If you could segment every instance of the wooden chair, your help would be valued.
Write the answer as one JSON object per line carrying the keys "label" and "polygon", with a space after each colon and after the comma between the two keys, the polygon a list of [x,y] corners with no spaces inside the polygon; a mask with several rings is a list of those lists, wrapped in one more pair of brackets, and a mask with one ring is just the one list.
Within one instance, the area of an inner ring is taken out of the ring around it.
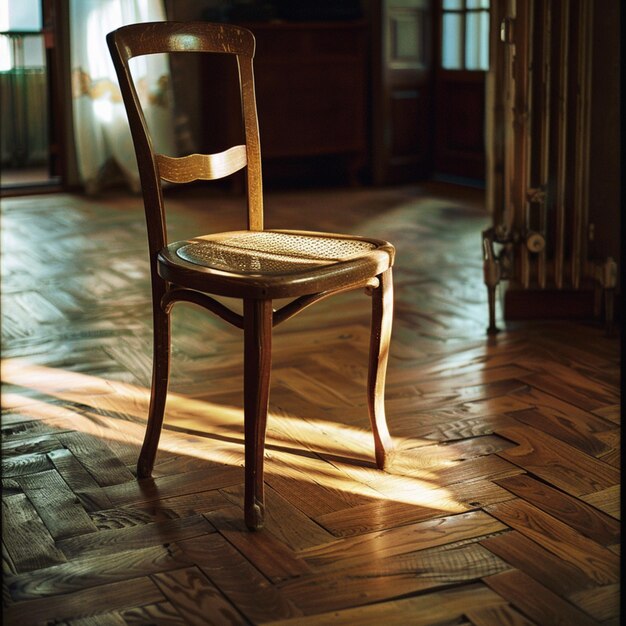
{"label": "wooden chair", "polygon": [[[252,66],[255,44],[252,32],[238,26],[221,24],[160,22],[136,24],[119,28],[107,36],[130,125],[139,168],[147,223],[153,299],[153,374],[147,429],[137,468],[139,479],[151,476],[162,424],[169,376],[170,348],[170,311],[173,304],[181,301],[199,304],[244,331],[245,522],[250,529],[262,528],[264,515],[263,462],[270,375],[272,327],[288,319],[311,304],[334,294],[363,287],[372,298],[372,315],[367,393],[377,466],[383,469],[391,447],[384,409],[384,388],[393,310],[392,267],[395,249],[388,242],[367,237],[304,231],[264,230],[260,149]],[[204,52],[236,55],[239,72],[245,142],[218,154],[193,154],[179,159],[155,153],[127,63],[132,57],[163,52]],[[247,171],[248,229],[207,235],[172,243],[167,241],[161,179],[176,183],[223,178],[245,167]],[[207,294],[243,299],[243,316],[236,313]],[[286,298],[291,302],[273,311],[272,300]]]}

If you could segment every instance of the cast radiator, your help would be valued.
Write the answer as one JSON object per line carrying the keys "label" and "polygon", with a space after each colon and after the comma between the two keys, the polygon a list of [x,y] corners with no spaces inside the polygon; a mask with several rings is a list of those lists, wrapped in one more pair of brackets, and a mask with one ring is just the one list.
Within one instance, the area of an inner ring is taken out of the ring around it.
{"label": "cast radiator", "polygon": [[617,280],[617,265],[613,258],[589,259],[587,242],[593,235],[588,217],[591,74],[593,0],[561,0],[557,3],[540,0],[504,0],[492,3],[491,70],[487,81],[492,104],[487,123],[492,140],[488,163],[491,175],[487,183],[494,219],[493,226],[482,233],[485,282],[489,297],[489,333],[497,330],[495,320],[496,287],[501,280],[512,280],[523,289],[580,289],[593,283],[596,293],[596,315],[600,312],[602,297],[608,326],[612,322],[613,296]]}

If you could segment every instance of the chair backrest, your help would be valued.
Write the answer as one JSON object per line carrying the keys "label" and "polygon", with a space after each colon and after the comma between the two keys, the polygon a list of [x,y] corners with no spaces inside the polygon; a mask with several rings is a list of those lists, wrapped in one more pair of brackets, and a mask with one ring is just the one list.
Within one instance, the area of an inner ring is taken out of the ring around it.
{"label": "chair backrest", "polygon": [[[260,149],[252,63],[255,47],[255,38],[249,30],[232,25],[197,22],[151,22],[124,26],[108,34],[107,41],[117,75],[131,130],[138,164],[146,214],[151,259],[154,260],[155,253],[167,244],[164,206],[160,179],[178,183],[223,178],[247,166],[248,229],[263,230],[263,206]],[[178,158],[155,153],[149,132],[129,67],[129,59],[151,53],[200,52],[236,55],[241,95],[245,145],[234,146],[220,153],[208,155],[194,154]]]}

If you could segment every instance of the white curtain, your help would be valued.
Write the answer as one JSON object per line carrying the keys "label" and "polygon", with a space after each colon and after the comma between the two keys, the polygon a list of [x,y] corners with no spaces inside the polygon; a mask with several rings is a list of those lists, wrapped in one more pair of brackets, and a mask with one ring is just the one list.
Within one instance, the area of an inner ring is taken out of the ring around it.
{"label": "white curtain", "polygon": [[[134,192],[140,189],[138,171],[131,136],[114,69],[105,39],[107,33],[123,25],[140,22],[166,20],[163,0],[70,0],[70,25],[74,132],[78,170],[87,193],[93,193],[110,184],[124,180]],[[131,69],[142,103],[155,148],[158,152],[175,156],[173,105],[169,67],[166,55],[148,55],[131,60]]]}

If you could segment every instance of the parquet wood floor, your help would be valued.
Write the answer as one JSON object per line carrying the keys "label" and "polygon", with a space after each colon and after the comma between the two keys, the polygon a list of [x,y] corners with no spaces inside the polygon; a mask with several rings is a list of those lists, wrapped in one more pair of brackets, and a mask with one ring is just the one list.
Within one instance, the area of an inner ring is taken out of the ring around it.
{"label": "parquet wood floor", "polygon": [[[264,531],[248,533],[242,523],[242,339],[238,330],[187,304],[174,309],[173,369],[164,430],[153,480],[136,481],[134,468],[145,424],[150,373],[151,329],[146,241],[140,198],[112,194],[96,199],[59,195],[7,199],[2,202],[2,356],[3,614],[5,624],[138,625],[153,624],[396,625],[582,625],[619,623],[620,493],[620,388],[619,341],[593,322],[538,322],[509,324],[497,337],[486,337],[487,311],[478,233],[488,223],[479,192],[433,184],[421,187],[268,193],[268,225],[370,234],[394,242],[398,250],[395,274],[396,308],[387,385],[387,414],[397,453],[388,473],[375,469],[365,394],[370,299],[357,292],[319,303],[276,330],[266,464],[268,519]],[[171,237],[239,227],[244,215],[241,197],[197,190],[169,192]]]}

